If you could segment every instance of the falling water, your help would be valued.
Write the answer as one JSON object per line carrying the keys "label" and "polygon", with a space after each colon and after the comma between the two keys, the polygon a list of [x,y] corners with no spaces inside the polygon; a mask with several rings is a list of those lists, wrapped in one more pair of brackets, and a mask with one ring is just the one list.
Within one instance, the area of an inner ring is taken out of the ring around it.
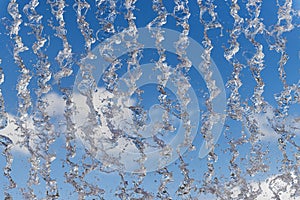
{"label": "falling water", "polygon": [[[300,155],[299,132],[300,128],[299,107],[300,102],[299,49],[296,45],[299,40],[299,3],[295,0],[279,0],[267,3],[261,0],[230,0],[224,1],[204,0],[192,1],[184,0],[143,2],[135,0],[118,1],[110,0],[49,0],[45,2],[34,0],[26,2],[11,0],[6,5],[5,15],[1,20],[0,39],[4,41],[0,72],[0,149],[2,153],[3,181],[0,197],[7,199],[187,199],[300,199]],[[203,48],[195,49],[194,43],[200,44]],[[179,144],[171,142],[179,138]],[[12,85],[17,91],[11,92]]]}

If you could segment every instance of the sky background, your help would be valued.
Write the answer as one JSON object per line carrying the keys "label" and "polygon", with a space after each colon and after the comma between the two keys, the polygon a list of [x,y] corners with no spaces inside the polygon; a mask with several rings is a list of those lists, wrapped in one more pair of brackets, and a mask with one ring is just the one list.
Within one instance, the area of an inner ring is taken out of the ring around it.
{"label": "sky background", "polygon": [[[289,58],[284,66],[287,85],[292,87],[291,97],[299,101],[289,105],[287,116],[274,119],[281,109],[275,97],[284,90],[284,86],[280,79],[278,68],[281,54],[269,48],[276,41],[274,32],[271,36],[267,33],[272,31],[278,22],[278,9],[286,1],[270,1],[263,1],[259,15],[265,27],[263,33],[255,35],[255,40],[264,47],[263,69],[260,74],[264,84],[263,96],[266,104],[264,111],[258,113],[254,112],[252,97],[256,83],[248,61],[256,52],[255,47],[244,33],[251,17],[246,8],[247,1],[237,1],[240,8],[238,15],[244,19],[242,27],[242,32],[237,39],[239,46],[239,50],[233,58],[244,66],[240,74],[241,86],[239,90],[241,106],[243,111],[241,120],[234,119],[228,115],[221,135],[214,150],[219,159],[214,164],[214,173],[213,178],[217,178],[219,183],[211,182],[206,189],[218,186],[216,190],[234,200],[239,193],[246,193],[251,191],[241,192],[240,181],[245,180],[249,186],[256,185],[261,181],[263,193],[256,199],[269,199],[274,196],[268,188],[268,184],[278,176],[282,174],[287,174],[288,169],[283,168],[288,164],[282,162],[283,154],[279,147],[278,138],[283,138],[286,143],[285,150],[293,168],[293,175],[294,183],[299,185],[299,162],[296,161],[297,145],[299,145],[300,115],[299,94],[300,62],[300,28],[300,2],[294,0],[292,4],[293,14],[292,21],[294,28],[290,31],[283,32],[281,36],[287,41],[285,51]],[[30,155],[26,149],[19,146],[17,141],[22,139],[15,121],[18,117],[18,99],[16,85],[20,77],[20,70],[14,62],[13,55],[14,40],[10,38],[9,33],[5,26],[10,25],[12,19],[6,9],[9,1],[5,0],[0,2],[0,44],[2,48],[0,52],[1,66],[4,72],[5,80],[1,86],[5,108],[9,121],[7,127],[0,131],[0,135],[9,136],[15,144],[12,148],[13,160],[11,175],[18,187],[11,189],[7,189],[8,182],[5,176],[0,176],[0,198],[4,197],[6,191],[16,199],[26,198],[22,195],[21,188],[29,189],[26,184],[30,169]],[[46,110],[51,118],[51,122],[57,135],[55,142],[51,145],[49,151],[56,154],[56,158],[51,165],[51,177],[56,179],[60,195],[59,199],[71,199],[78,198],[78,194],[72,185],[66,183],[64,173],[70,171],[70,166],[65,163],[66,157],[64,116],[65,103],[53,76],[49,82],[51,89],[45,96],[49,104]],[[232,79],[233,65],[224,56],[224,50],[230,47],[230,32],[234,27],[234,20],[230,13],[231,1],[220,0],[214,2],[217,19],[223,28],[211,28],[207,33],[213,47],[211,57],[220,72],[225,86],[228,100],[232,92],[227,82]],[[76,182],[88,193],[89,187],[84,187],[85,182],[106,190],[103,195],[90,195],[85,199],[119,199],[114,193],[121,193],[122,183],[118,172],[105,173],[101,171],[101,164],[97,159],[89,158],[81,159],[85,154],[83,143],[78,138],[76,154],[72,162],[79,164],[79,172],[83,173],[84,163],[99,162],[97,167],[85,176],[84,181],[76,178]],[[32,78],[28,87],[33,105],[28,111],[28,125],[29,129],[35,129],[31,118],[37,102],[36,90],[38,77],[34,66],[37,61],[37,57],[31,48],[36,39],[31,33],[31,28],[26,25],[28,19],[22,10],[27,2],[17,1],[22,18],[19,33],[25,46],[30,49],[19,54],[25,65],[31,72]],[[79,69],[78,62],[85,55],[84,40],[76,21],[77,17],[73,6],[75,2],[67,0],[64,15],[67,32],[67,39],[72,47],[73,59],[72,67],[73,73],[69,77],[62,79],[61,85],[72,89]],[[199,159],[198,154],[200,146],[204,141],[200,131],[205,121],[201,119],[193,144],[197,150],[187,152],[183,158],[189,170],[189,177],[194,180],[192,187],[196,188],[186,198],[201,198],[214,199],[217,197],[207,190],[207,194],[199,194],[200,189],[203,185],[209,162],[207,158]],[[42,49],[51,64],[50,71],[54,74],[59,71],[59,66],[55,59],[59,51],[63,48],[61,40],[56,36],[54,31],[49,25],[51,20],[55,26],[59,25],[52,14],[49,3],[40,3],[36,10],[42,17],[43,35],[48,40]],[[199,21],[200,13],[197,1],[188,1],[190,16],[188,22],[190,28],[188,36],[204,46],[204,25]],[[197,95],[201,116],[208,111],[204,101],[209,95],[204,78],[193,68],[186,74],[190,79],[190,83]],[[136,1],[133,13],[135,26],[139,28],[147,26],[158,14],[152,10],[152,1]],[[85,18],[93,32],[92,36],[97,39],[92,48],[96,47],[107,38],[114,34],[105,34],[95,15],[97,9],[94,1],[87,1],[90,5]],[[180,159],[168,166],[168,170],[173,173],[173,181],[167,184],[167,191],[172,199],[182,199],[186,197],[176,195],[176,191],[184,180],[180,167]],[[156,196],[161,180],[161,175],[156,172],[149,172],[139,186],[150,194]],[[157,86],[153,84],[142,87],[144,91],[141,104],[147,112],[153,104],[159,104]],[[127,11],[124,5],[124,1],[116,1],[117,14],[114,23],[116,33],[121,32],[129,26],[124,16]],[[168,13],[167,22],[163,27],[181,32],[183,27],[177,25],[173,12],[176,1],[166,0],[163,3]],[[238,141],[245,134],[246,142],[236,146],[239,154],[235,162],[241,171],[241,177],[236,178],[232,177],[233,171],[229,162],[235,156],[229,142]],[[105,81],[99,81],[94,104],[99,107],[105,105],[105,101],[99,101],[109,96],[117,98],[108,91],[104,91]],[[126,172],[123,177],[129,183],[125,189],[129,199],[142,197],[133,191],[135,181],[139,180],[137,176]],[[159,58],[156,49],[144,49],[139,64],[154,63]],[[265,136],[260,136],[256,147],[262,148],[257,151],[252,150],[250,140],[254,133],[251,127],[253,119],[258,128]],[[41,184],[32,187],[38,199],[44,198],[46,194],[45,181],[41,179]],[[260,164],[270,167],[266,172],[258,171],[252,177],[247,169]],[[179,62],[175,54],[168,52],[166,61],[173,69]],[[294,199],[287,195],[296,191],[291,187],[291,182],[287,182],[288,190],[279,195],[282,199]],[[121,56],[123,66],[117,72],[120,77],[126,73],[126,61],[128,55]],[[75,92],[74,97],[79,107],[88,108],[81,96]],[[281,136],[274,131],[276,125],[284,125],[287,134]],[[119,116],[129,121],[132,120],[132,112],[125,108],[124,115]],[[79,128],[82,119],[87,119],[80,111],[75,119]],[[130,98],[129,105],[133,105],[139,101],[136,94]],[[0,168],[4,168],[6,163],[4,154],[0,159]],[[209,22],[212,18],[206,11],[203,16],[203,20]],[[289,134],[295,133],[295,137],[291,139],[296,146],[287,140]],[[176,96],[171,91],[167,91],[170,99],[176,100]],[[103,16],[109,15],[109,9],[103,7]],[[266,153],[259,161],[257,152]],[[166,141],[177,133],[171,133],[165,137]],[[283,19],[280,25],[284,27],[288,23]],[[298,187],[298,195],[295,199],[300,198],[300,192]],[[0,151],[4,151],[4,145],[0,146]],[[279,180],[278,185],[285,185]],[[113,119],[119,121],[118,115]],[[224,194],[230,190],[232,194]],[[178,14],[179,18],[185,16]],[[203,52],[198,52],[200,57]],[[225,186],[225,181],[230,186]],[[109,131],[102,126],[103,130]]]}

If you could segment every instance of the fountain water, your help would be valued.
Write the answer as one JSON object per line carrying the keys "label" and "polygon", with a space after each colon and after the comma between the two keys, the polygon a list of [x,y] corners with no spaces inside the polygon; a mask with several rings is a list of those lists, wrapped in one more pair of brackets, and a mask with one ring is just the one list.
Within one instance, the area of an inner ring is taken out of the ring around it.
{"label": "fountain water", "polygon": [[228,0],[224,1],[204,0],[193,1],[183,0],[165,1],[157,0],[149,1],[81,0],[67,1],[63,0],[31,1],[6,0],[0,3],[1,11],[0,39],[2,47],[0,65],[0,145],[3,173],[0,198],[9,199],[202,199],[300,199],[300,176],[299,111],[300,107],[299,52],[299,3],[292,0],[263,1],[259,0]]}

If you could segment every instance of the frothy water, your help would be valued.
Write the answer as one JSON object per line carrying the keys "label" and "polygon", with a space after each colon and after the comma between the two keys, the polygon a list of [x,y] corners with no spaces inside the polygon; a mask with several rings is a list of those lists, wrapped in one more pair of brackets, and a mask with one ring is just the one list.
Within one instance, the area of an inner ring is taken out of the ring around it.
{"label": "frothy water", "polygon": [[0,198],[9,199],[202,199],[300,199],[300,146],[299,142],[300,114],[299,46],[299,3],[291,0],[281,0],[266,2],[260,0],[194,1],[182,0],[145,2],[133,0],[120,1],[108,0],[76,0],[68,2],[63,0],[48,0],[44,2],[37,0],[26,2],[11,0],[0,4],[5,10],[1,16],[0,38],[2,49],[0,57],[0,136],[1,166],[3,170]]}

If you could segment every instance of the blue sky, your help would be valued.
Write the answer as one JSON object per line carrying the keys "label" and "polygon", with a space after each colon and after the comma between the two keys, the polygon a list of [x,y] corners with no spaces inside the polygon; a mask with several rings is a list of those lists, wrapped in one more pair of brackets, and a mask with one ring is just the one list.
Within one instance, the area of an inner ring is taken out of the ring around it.
{"label": "blue sky", "polygon": [[[255,40],[264,47],[263,69],[260,74],[264,84],[263,96],[266,103],[264,111],[255,113],[253,109],[252,95],[257,84],[250,68],[249,59],[255,55],[256,51],[255,47],[244,33],[251,17],[246,8],[247,1],[237,1],[240,8],[238,13],[244,20],[242,33],[238,36],[239,50],[229,62],[224,56],[224,50],[230,48],[230,32],[234,27],[234,20],[230,13],[231,1],[222,0],[214,2],[217,19],[223,28],[211,28],[207,33],[213,47],[211,54],[212,59],[218,69],[224,84],[227,100],[230,96],[232,91],[227,86],[230,79],[232,79],[233,69],[232,61],[238,62],[244,66],[239,76],[242,84],[239,90],[241,106],[243,112],[241,120],[234,119],[227,115],[224,127],[215,148],[215,152],[218,157],[218,161],[214,163],[215,176],[221,184],[211,183],[208,187],[218,186],[221,193],[226,190],[220,186],[225,182],[231,182],[228,190],[234,189],[237,182],[231,177],[230,164],[233,154],[229,141],[237,141],[244,134],[247,141],[243,144],[237,145],[239,155],[235,161],[242,174],[237,180],[245,179],[249,184],[262,181],[267,197],[271,198],[272,194],[268,190],[266,179],[277,175],[286,173],[281,162],[283,157],[278,144],[279,135],[274,130],[276,125],[284,125],[288,133],[281,136],[287,141],[288,134],[296,134],[292,140],[299,146],[299,117],[300,109],[299,100],[291,104],[286,117],[274,119],[277,111],[281,109],[274,96],[284,91],[284,86],[280,79],[278,68],[281,54],[268,48],[273,44],[276,33],[268,35],[268,31],[272,32],[278,20],[278,7],[275,1],[264,1],[261,5],[261,11],[259,15],[265,27],[264,32],[255,36]],[[5,104],[5,109],[9,116],[10,121],[7,127],[0,131],[1,135],[9,136],[14,141],[15,145],[12,149],[14,160],[11,174],[18,186],[14,189],[6,190],[8,182],[2,175],[0,190],[0,198],[6,192],[10,193],[15,199],[25,198],[19,189],[27,188],[26,184],[30,168],[29,155],[24,148],[20,148],[17,143],[19,130],[15,130],[14,120],[17,116],[18,101],[16,85],[20,77],[20,72],[13,59],[13,51],[14,41],[10,38],[5,26],[12,19],[6,9],[9,1],[5,0],[0,2],[0,16],[2,23],[0,27],[0,39],[2,49],[0,53],[1,65],[5,75],[5,80],[1,87]],[[69,171],[71,166],[63,162],[66,160],[64,114],[65,104],[58,86],[53,77],[49,82],[51,89],[45,96],[49,104],[46,110],[50,116],[54,129],[58,133],[56,140],[50,147],[49,152],[55,153],[56,157],[51,166],[51,177],[56,179],[61,199],[71,199],[78,198],[78,193],[74,192],[74,187],[65,182],[64,173]],[[296,99],[299,94],[300,60],[300,50],[299,41],[300,3],[294,0],[292,6],[294,10],[293,23],[295,27],[290,31],[284,32],[280,37],[285,38],[287,42],[285,51],[289,57],[284,67],[288,86],[292,87],[291,97]],[[98,167],[87,175],[84,180],[105,190],[103,199],[119,199],[114,194],[120,192],[122,186],[120,177],[117,172],[110,173],[100,172],[101,166],[99,160],[92,158],[87,158],[83,160],[85,144],[80,139],[76,141],[77,146],[76,155],[72,160],[79,165],[79,172],[83,173],[83,164],[89,164],[93,161],[99,163]],[[79,69],[78,62],[85,56],[84,39],[76,22],[77,18],[73,1],[68,0],[64,15],[67,32],[67,40],[71,44],[73,56],[72,75],[62,79],[61,86],[73,89],[75,80]],[[17,1],[23,22],[20,26],[19,34],[23,42],[29,49],[20,55],[25,65],[31,72],[32,78],[28,87],[30,91],[33,105],[29,110],[28,127],[33,130],[37,127],[32,124],[31,118],[37,102],[36,90],[38,78],[34,66],[38,59],[31,47],[36,40],[29,27],[24,25],[29,22],[22,10],[26,2]],[[194,131],[195,137],[193,144],[196,150],[188,152],[183,157],[189,171],[189,177],[195,180],[191,186],[197,189],[186,198],[199,198],[199,190],[203,185],[204,175],[207,171],[207,157],[200,160],[198,156],[200,147],[204,140],[200,132],[206,120],[199,120],[199,127]],[[58,53],[63,47],[61,41],[49,25],[51,20],[55,26],[59,25],[51,13],[50,4],[40,3],[36,10],[42,16],[43,35],[47,40],[43,52],[48,56],[48,60],[51,64],[50,71],[54,74],[59,71],[59,66],[55,59]],[[193,66],[186,75],[197,96],[200,117],[204,116],[207,112],[205,101],[209,94],[209,90],[204,79],[197,71],[197,66]],[[266,172],[258,171],[252,178],[247,171],[251,166],[251,156],[256,157],[258,152],[251,152],[250,138],[256,134],[249,128],[253,120],[264,135],[257,144],[261,146],[260,152],[268,152],[261,161],[257,159],[253,161],[252,166],[266,164],[270,169]],[[196,1],[188,1],[190,15],[188,23],[190,27],[188,37],[194,40],[205,48],[204,42],[204,25],[199,21],[200,11]],[[152,9],[152,1],[136,1],[133,13],[135,17],[134,23],[137,28],[144,28],[158,15]],[[97,9],[94,1],[88,1],[91,9],[87,11],[85,19],[93,31],[93,37],[97,38],[96,42],[92,45],[92,49],[97,48],[100,43],[114,34],[105,34],[95,16]],[[141,105],[146,112],[147,123],[152,122],[147,111],[155,104],[159,104],[157,88],[155,84],[140,87],[143,91]],[[184,180],[180,165],[180,159],[168,166],[168,170],[173,173],[173,181],[167,184],[168,192],[173,199],[179,199],[184,198],[176,195],[176,191]],[[156,172],[148,172],[140,187],[155,196],[161,181],[161,175]],[[116,6],[117,14],[114,21],[115,35],[121,32],[129,26],[124,16],[127,11],[123,1],[117,1]],[[108,107],[106,97],[117,100],[115,95],[103,89],[106,85],[104,81],[98,81],[95,104],[100,110]],[[177,25],[173,12],[176,1],[163,1],[167,14],[167,23],[162,27],[181,32],[183,27]],[[87,106],[83,99],[75,92],[74,97],[80,112],[74,117],[78,127],[87,119],[86,113]],[[160,58],[156,49],[144,49],[139,61],[141,65],[155,62]],[[140,196],[133,191],[134,182],[138,180],[137,176],[126,172],[123,178],[130,183],[125,190],[131,198]],[[133,119],[129,109],[117,104],[122,108],[125,114],[116,113],[113,119],[117,124],[121,119],[131,123]],[[166,52],[166,63],[173,68],[180,63],[177,56],[171,52]],[[45,181],[41,179],[41,185],[32,187],[38,199],[45,197]],[[121,78],[127,71],[126,63],[129,55],[124,55],[119,58],[123,66],[116,72]],[[291,142],[287,142],[286,150],[289,159],[296,161],[293,155],[297,150]],[[138,95],[134,94],[130,98],[128,105],[132,106],[138,102]],[[177,103],[176,94],[172,90],[166,90],[170,99]],[[175,131],[162,136],[167,140],[176,135]],[[202,19],[208,23],[212,17],[206,12]],[[0,159],[0,168],[5,167],[5,158],[3,155]],[[104,126],[94,130],[105,132],[109,130]],[[87,199],[100,199],[101,195],[95,196],[91,195]],[[178,118],[174,117],[174,127],[178,128]],[[217,198],[207,193],[203,198]],[[103,16],[109,15],[109,10],[105,8]],[[84,182],[77,177],[78,184],[83,186]],[[294,169],[299,170],[299,165],[293,162]],[[196,49],[194,53],[202,54],[201,50]],[[177,17],[185,17],[182,13],[177,13]],[[284,6],[284,1],[278,1],[280,6]],[[166,34],[165,38],[166,44],[170,38]],[[283,20],[280,25],[284,26],[287,22]],[[5,148],[0,146],[1,152]],[[179,111],[173,108],[175,113]],[[102,99],[101,103],[96,101]],[[88,192],[87,186],[84,190]],[[37,138],[37,135],[31,137]]]}

